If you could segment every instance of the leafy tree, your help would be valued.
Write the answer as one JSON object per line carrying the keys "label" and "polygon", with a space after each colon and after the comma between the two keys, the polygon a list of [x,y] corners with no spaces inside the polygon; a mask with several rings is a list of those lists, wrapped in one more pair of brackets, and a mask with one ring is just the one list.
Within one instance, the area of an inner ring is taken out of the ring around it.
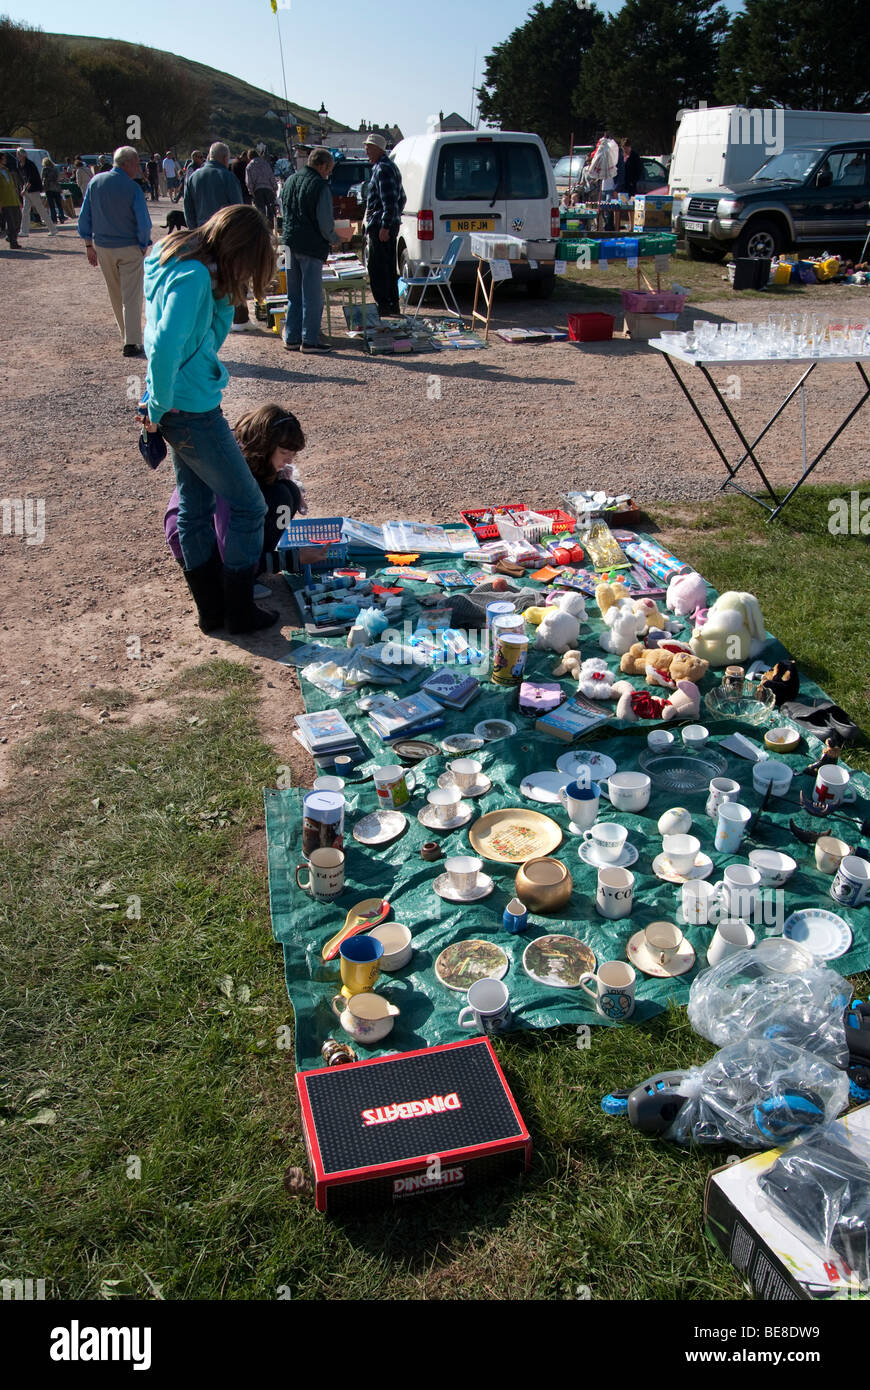
{"label": "leafy tree", "polygon": [[679,109],[697,106],[702,99],[713,105],[720,45],[729,25],[728,11],[713,0],[626,0],[623,8],[608,20],[583,62],[574,104],[620,137],[628,136],[636,148],[669,152],[673,143]]}
{"label": "leafy tree", "polygon": [[721,69],[716,91],[720,101],[751,106],[769,105],[773,101],[794,109],[870,111],[870,8],[865,0],[840,0],[833,11],[826,0],[790,0],[786,6],[778,0],[746,0],[745,12],[734,17],[730,33],[721,48]]}
{"label": "leafy tree", "polygon": [[[114,146],[131,143],[149,151],[184,145],[189,141],[196,141],[207,127],[211,101],[208,84],[193,75],[169,55],[143,46],[132,47],[128,44],[105,44],[97,50],[73,48],[79,68],[89,85],[96,108],[103,114],[109,134],[107,143]],[[127,136],[128,122],[131,115],[138,118],[142,130],[139,139]]]}
{"label": "leafy tree", "polygon": [[593,4],[579,6],[576,0],[552,0],[548,5],[539,0],[531,10],[528,20],[492,51],[485,60],[483,84],[477,91],[481,118],[504,129],[527,130],[539,134],[554,152],[567,148],[572,129],[579,138],[589,133],[573,100],[582,60],[606,22]]}
{"label": "leafy tree", "polygon": [[66,126],[72,113],[75,120],[81,116],[82,101],[87,106],[88,96],[76,72],[69,70],[63,45],[35,27],[14,21],[7,16],[0,16],[0,130],[6,135],[22,134],[34,139],[35,143],[56,152],[57,136],[64,131],[62,146],[66,147]]}

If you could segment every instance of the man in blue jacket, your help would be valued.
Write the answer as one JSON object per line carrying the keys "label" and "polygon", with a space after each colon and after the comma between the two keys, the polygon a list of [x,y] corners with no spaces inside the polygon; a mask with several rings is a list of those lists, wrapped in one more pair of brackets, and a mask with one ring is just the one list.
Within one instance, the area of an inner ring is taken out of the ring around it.
{"label": "man in blue jacket", "polygon": [[367,239],[367,265],[372,293],[381,317],[393,317],[399,314],[397,267],[397,238],[406,199],[399,170],[387,156],[385,139],[376,132],[366,137],[365,152],[373,170],[367,193],[365,224]]}
{"label": "man in blue jacket", "polygon": [[85,242],[88,262],[102,271],[120,333],[125,357],[142,356],[143,271],[144,257],[151,242],[151,221],[143,191],[137,180],[141,173],[138,153],[132,146],[124,146],[115,150],[112,170],[97,175],[88,183],[78,221],[78,232]]}
{"label": "man in blue jacket", "polygon": [[237,179],[229,168],[229,150],[226,144],[217,141],[211,145],[206,162],[189,173],[186,179],[183,205],[185,218],[188,228],[192,229],[203,225],[214,213],[227,206],[242,204],[241,190]]}

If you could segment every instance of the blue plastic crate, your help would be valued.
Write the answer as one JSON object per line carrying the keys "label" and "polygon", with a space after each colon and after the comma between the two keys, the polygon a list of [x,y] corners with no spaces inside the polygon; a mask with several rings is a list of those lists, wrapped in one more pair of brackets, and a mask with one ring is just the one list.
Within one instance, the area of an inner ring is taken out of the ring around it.
{"label": "blue plastic crate", "polygon": [[[302,518],[291,521],[278,543],[277,549],[295,551],[316,546],[321,548],[321,554],[317,561],[309,562],[304,566],[306,574],[320,572],[345,563],[348,555],[348,544],[342,540],[343,516],[324,518]],[[293,555],[293,572],[300,573],[302,569],[297,556]]]}
{"label": "blue plastic crate", "polygon": [[620,259],[625,259],[638,256],[639,252],[639,238],[634,237],[601,238],[599,254],[601,260]]}

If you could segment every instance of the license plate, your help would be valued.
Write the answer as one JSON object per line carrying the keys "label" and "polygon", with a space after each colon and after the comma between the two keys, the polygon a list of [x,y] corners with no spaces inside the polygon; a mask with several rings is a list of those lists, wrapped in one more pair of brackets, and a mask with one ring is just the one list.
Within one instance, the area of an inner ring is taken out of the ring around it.
{"label": "license plate", "polygon": [[684,220],[684,226],[687,231],[703,232],[705,229],[705,225],[703,222],[691,220]]}
{"label": "license plate", "polygon": [[444,225],[446,231],[457,233],[490,232],[495,230],[495,218],[451,218],[446,220]]}

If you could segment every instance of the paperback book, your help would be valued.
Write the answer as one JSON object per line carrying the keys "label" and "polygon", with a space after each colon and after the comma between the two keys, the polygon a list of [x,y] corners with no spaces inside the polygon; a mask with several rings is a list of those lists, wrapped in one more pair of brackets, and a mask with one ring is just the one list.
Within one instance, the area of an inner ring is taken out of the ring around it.
{"label": "paperback book", "polygon": [[294,716],[295,722],[310,750],[314,753],[337,749],[356,742],[356,736],[339,711],[332,709],[309,714]]}
{"label": "paperback book", "polygon": [[479,682],[475,677],[446,669],[442,669],[430,675],[423,683],[421,690],[441,703],[457,710],[464,709],[479,693]]}
{"label": "paperback book", "polygon": [[612,717],[612,710],[602,708],[601,703],[588,700],[578,691],[557,708],[550,711],[536,720],[535,727],[537,731],[563,741],[570,742],[609,721]]}

